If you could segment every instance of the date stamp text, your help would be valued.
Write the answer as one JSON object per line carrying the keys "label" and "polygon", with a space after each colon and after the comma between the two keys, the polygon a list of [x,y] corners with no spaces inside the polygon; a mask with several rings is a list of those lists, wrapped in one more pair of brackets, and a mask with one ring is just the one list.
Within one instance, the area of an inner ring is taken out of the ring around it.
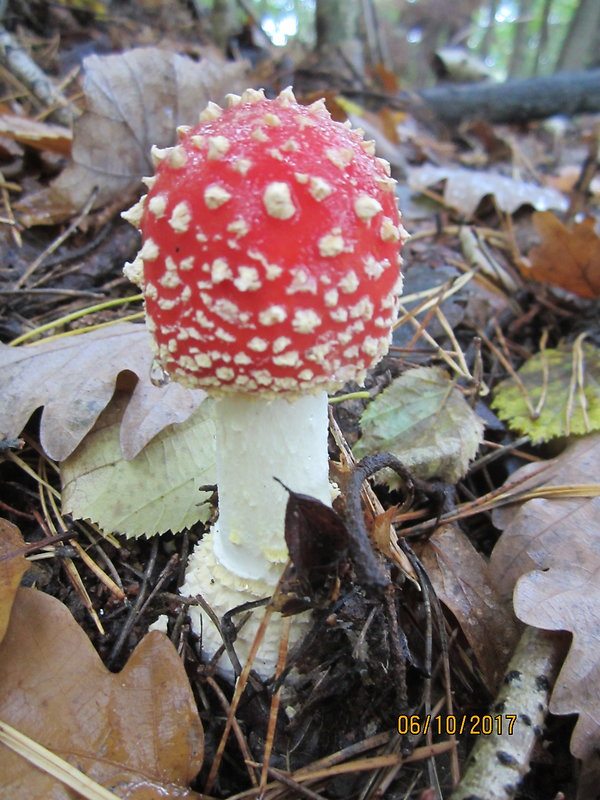
{"label": "date stamp text", "polygon": [[433,734],[442,735],[490,735],[494,734],[501,735],[505,734],[512,735],[517,716],[512,714],[496,715],[486,715],[475,714],[466,716],[450,715],[443,716],[419,715],[398,715],[397,727],[399,735],[426,735],[430,730]]}

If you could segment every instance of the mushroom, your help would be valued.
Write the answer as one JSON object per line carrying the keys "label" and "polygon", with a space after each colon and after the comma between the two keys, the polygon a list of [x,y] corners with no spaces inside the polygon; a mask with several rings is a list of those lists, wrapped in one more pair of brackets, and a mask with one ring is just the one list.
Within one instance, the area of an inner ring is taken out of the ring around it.
{"label": "mushroom", "polygon": [[[144,180],[149,192],[123,216],[142,230],[143,244],[135,260],[124,268],[125,274],[144,290],[147,323],[159,363],[172,379],[191,387],[201,387],[216,399],[218,521],[191,555],[182,592],[190,596],[201,593],[219,617],[235,606],[271,595],[288,557],[284,536],[284,519],[287,495],[282,485],[331,505],[327,443],[328,429],[327,394],[351,380],[362,383],[367,371],[387,352],[401,288],[399,251],[404,239],[389,163],[375,156],[373,142],[363,140],[362,131],[332,120],[322,100],[302,107],[288,88],[271,101],[255,90],[228,96],[225,110],[211,102],[201,113],[199,126],[178,128],[179,142],[173,147],[151,150],[156,174]],[[191,608],[192,623],[209,657],[222,645],[220,634],[204,611]],[[255,666],[262,675],[270,674],[276,659],[278,625],[271,625]],[[247,653],[260,621],[253,618],[241,631],[235,646],[242,659]],[[294,621],[293,636],[297,637],[308,622]],[[232,674],[226,658],[219,664],[224,672]]]}

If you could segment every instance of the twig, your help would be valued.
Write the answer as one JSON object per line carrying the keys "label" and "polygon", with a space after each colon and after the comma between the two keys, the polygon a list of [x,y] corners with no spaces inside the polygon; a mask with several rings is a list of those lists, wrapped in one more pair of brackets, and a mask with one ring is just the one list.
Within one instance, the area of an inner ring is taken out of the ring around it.
{"label": "twig", "polygon": [[582,164],[579,176],[573,188],[570,204],[566,217],[567,224],[573,221],[577,214],[581,212],[585,207],[586,201],[591,194],[590,189],[590,185],[597,172],[600,161],[600,125],[596,123],[592,135],[589,140],[588,148],[588,152]]}
{"label": "twig", "polygon": [[47,259],[45,264],[47,268],[79,259],[93,251],[114,231],[113,225],[107,224],[102,227],[94,238],[82,246],[56,256],[52,258]]}
{"label": "twig", "polygon": [[384,467],[392,467],[405,483],[407,493],[410,498],[415,491],[410,476],[399,463],[397,470],[395,464],[384,458],[389,454],[380,454],[376,456],[366,456],[355,466],[348,481],[346,504],[346,524],[350,537],[350,549],[358,580],[364,587],[379,591],[386,589],[390,583],[390,579],[375,555],[365,524],[361,504],[361,488],[364,481],[373,474]]}
{"label": "twig", "polygon": [[158,543],[159,537],[154,537],[149,558],[145,569],[143,575],[142,581],[135,603],[132,608],[108,657],[107,661],[109,665],[113,664],[125,643],[130,632],[139,616],[140,610],[145,600],[148,583],[154,571],[158,549]]}
{"label": "twig", "polygon": [[22,245],[22,239],[11,206],[8,190],[11,185],[6,182],[2,173],[0,170],[0,191],[10,227],[11,234],[16,245],[19,249]]}
{"label": "twig", "polygon": [[[293,780],[299,783],[313,783],[331,779],[341,775],[372,771],[412,763],[443,754],[453,750],[455,746],[455,742],[446,740],[427,746],[418,747],[410,755],[404,756],[399,753],[389,753],[368,758],[363,758],[340,763],[339,756],[348,753],[352,750],[352,746],[331,756],[315,762],[288,775]],[[231,796],[228,800],[256,800],[256,788]],[[270,790],[280,788],[277,784],[268,784],[265,791],[264,797],[271,797]],[[379,738],[387,739],[385,735]],[[323,763],[323,768],[317,768]]]}
{"label": "twig", "polygon": [[[31,554],[43,548],[63,541],[67,539],[72,538],[73,534],[72,530],[68,530],[52,536],[49,536],[20,548],[0,555],[0,563],[17,557]],[[25,514],[9,507],[2,503],[0,507],[3,507],[12,512],[31,519],[35,519],[34,515]]]}
{"label": "twig", "polygon": [[[449,645],[446,633],[444,615],[439,598],[436,594],[430,579],[421,562],[406,540],[400,539],[399,543],[417,573],[421,587],[427,627],[426,632],[425,666],[428,676],[425,687],[424,700],[426,714],[432,715],[431,702],[431,690],[433,671],[433,610],[437,619],[439,636],[442,654],[442,662],[446,700],[446,710],[448,715],[453,715],[453,697],[449,655]],[[450,754],[450,769],[454,786],[458,783],[460,773],[458,753],[455,748]],[[432,732],[430,728],[427,733],[427,745],[433,745]],[[433,774],[434,766],[433,761],[429,761],[429,772]],[[450,739],[456,744],[455,736],[451,734]],[[437,783],[437,772],[434,777]]]}
{"label": "twig", "polygon": [[[530,436],[523,436],[505,445],[498,445],[498,447],[470,464],[469,473],[471,475],[478,470],[492,462],[509,454],[518,454],[518,448],[530,442]],[[495,447],[496,443],[489,443],[491,447]]]}
{"label": "twig", "polygon": [[44,289],[38,288],[32,288],[30,289],[0,289],[0,295],[5,296],[11,296],[16,295],[20,296],[27,295],[34,295],[66,297],[86,298],[99,299],[105,296],[102,291],[98,292],[90,291],[63,289],[58,289],[48,288]]}
{"label": "twig", "polygon": [[[410,563],[397,545],[397,535],[395,529],[390,524],[388,544],[386,548],[386,554],[402,571],[407,577],[417,583],[417,579]],[[343,462],[353,469],[357,462],[335,418],[331,404],[329,410],[330,431],[340,451]],[[362,484],[362,497],[365,505],[373,519],[384,513],[384,509],[379,499],[367,481]]]}
{"label": "twig", "polygon": [[97,190],[95,188],[91,193],[82,211],[63,233],[54,240],[30,265],[24,273],[15,284],[15,288],[21,288],[46,259],[52,253],[75,231],[91,210],[97,194]]}
{"label": "twig", "polygon": [[[254,661],[262,640],[266,628],[274,610],[274,606],[270,604],[266,606],[264,615],[251,647],[245,664],[239,677],[236,682],[234,693],[225,727],[215,753],[204,789],[204,794],[210,794],[216,781],[231,728],[243,693],[246,687]],[[279,586],[276,590],[277,594]]]}
{"label": "twig", "polygon": [[[143,295],[134,295],[121,298],[113,298],[91,306],[87,306],[79,309],[52,321],[31,329],[17,337],[9,342],[9,346],[17,346],[47,331],[66,325],[71,322],[82,317],[93,314],[98,311],[104,311],[111,308],[131,302],[135,302],[142,299]],[[69,331],[69,335],[80,335],[82,328],[75,331]],[[112,321],[115,323],[123,321],[122,319]],[[45,339],[57,338],[57,335]]]}
{"label": "twig", "polygon": [[156,581],[155,585],[144,601],[138,613],[140,617],[145,611],[149,604],[154,598],[165,581],[170,577],[172,573],[178,565],[179,559],[179,554],[175,553],[171,557],[161,572]]}
{"label": "twig", "polygon": [[8,70],[20,79],[44,106],[57,106],[52,115],[54,119],[64,125],[70,126],[75,118],[74,110],[65,96],[56,88],[48,77],[33,60],[17,40],[5,28],[0,28],[0,61],[6,66]]}
{"label": "twig", "polygon": [[379,22],[377,10],[373,0],[363,0],[362,6],[363,18],[369,46],[371,64],[382,65],[389,73],[393,73],[393,67],[390,56],[389,49],[381,34],[383,29]]}
{"label": "twig", "polygon": [[298,795],[300,797],[306,798],[308,800],[324,800],[323,796],[301,785],[279,770],[268,766],[268,772],[271,777],[289,788],[294,790]]}
{"label": "twig", "polygon": [[269,36],[263,28],[260,21],[257,17],[248,3],[244,0],[237,0],[237,3],[256,29],[264,38],[265,43],[269,46],[273,44]]}
{"label": "twig", "polygon": [[[281,694],[283,684],[281,683],[273,694],[271,700],[271,704],[264,750],[263,761],[260,780],[260,792],[263,793],[267,784],[269,773],[270,761],[275,740],[275,735],[278,715],[280,706]],[[283,618],[282,633],[280,639],[278,657],[275,674],[275,680],[277,681],[283,673],[285,667],[289,641],[289,636],[291,621],[291,617]]]}
{"label": "twig", "polygon": [[[258,782],[251,764],[252,758],[248,744],[240,725],[234,715],[232,722],[232,728],[238,745],[243,756],[243,760],[247,770],[249,778],[253,786],[258,786]],[[225,695],[215,680],[211,676],[206,676],[205,680],[214,692],[228,717],[230,713],[230,705]]]}
{"label": "twig", "polygon": [[[467,770],[457,789],[452,794],[450,800],[465,800],[476,797],[484,797],[488,800],[510,800],[515,794],[522,779],[529,770],[533,748],[543,729],[550,694],[563,654],[562,639],[552,632],[527,627],[524,632],[508,667],[504,682],[491,713],[501,720],[501,726],[495,725],[491,735],[480,735],[471,755]],[[509,725],[514,716],[514,725]]]}

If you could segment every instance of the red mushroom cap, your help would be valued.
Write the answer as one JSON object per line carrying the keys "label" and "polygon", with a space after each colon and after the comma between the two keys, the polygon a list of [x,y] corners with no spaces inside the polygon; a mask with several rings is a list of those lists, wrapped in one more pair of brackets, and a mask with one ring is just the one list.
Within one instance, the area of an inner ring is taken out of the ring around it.
{"label": "red mushroom cap", "polygon": [[177,146],[153,151],[157,175],[146,180],[150,192],[124,216],[143,231],[143,245],[135,261],[124,269],[128,277],[143,288],[148,322],[161,366],[175,379],[217,394],[248,392],[266,395],[335,389],[350,379],[362,381],[366,370],[387,352],[401,288],[399,252],[404,235],[388,163],[375,157],[373,143],[362,140],[362,132],[333,121],[321,101],[310,106],[298,105],[289,89],[270,101],[260,92],[248,90],[241,97],[229,96],[229,107],[224,110],[212,103],[201,113],[198,127],[181,129]]}

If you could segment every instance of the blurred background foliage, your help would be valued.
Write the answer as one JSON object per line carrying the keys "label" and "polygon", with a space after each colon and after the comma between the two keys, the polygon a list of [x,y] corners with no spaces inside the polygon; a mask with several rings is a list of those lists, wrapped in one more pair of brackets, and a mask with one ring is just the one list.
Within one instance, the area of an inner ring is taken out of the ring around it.
{"label": "blurred background foliage", "polygon": [[600,2],[596,0],[440,0],[346,0],[340,5],[339,0],[194,0],[195,8],[206,18],[227,19],[226,28],[231,32],[252,20],[276,47],[310,50],[317,42],[316,15],[340,15],[358,18],[359,34],[366,40],[375,33],[378,40],[378,55],[384,67],[399,77],[403,86],[426,85],[434,80],[431,61],[438,49],[450,46],[460,48],[479,59],[491,78],[502,80],[508,77],[526,77],[551,74],[556,71],[585,69],[600,65]]}

